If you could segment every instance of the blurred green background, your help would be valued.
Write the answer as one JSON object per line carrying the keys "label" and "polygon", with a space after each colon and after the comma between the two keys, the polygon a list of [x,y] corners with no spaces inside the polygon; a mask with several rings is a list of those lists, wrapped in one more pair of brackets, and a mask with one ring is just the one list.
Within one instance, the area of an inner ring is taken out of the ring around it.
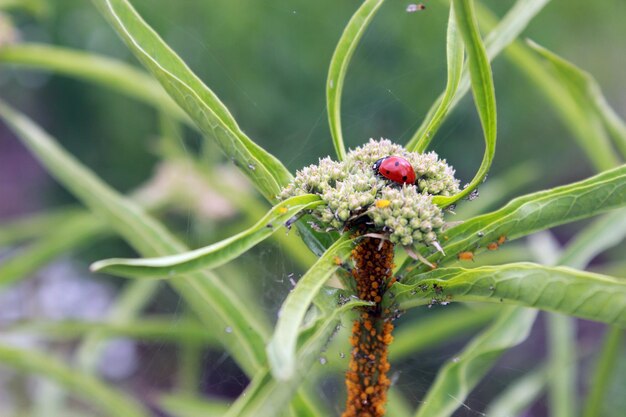
{"label": "blurred green background", "polygon": [[[360,2],[355,0],[337,2],[226,0],[181,0],[174,2],[155,0],[138,0],[133,2],[140,12],[226,104],[247,133],[294,171],[332,152],[325,112],[324,86],[328,62],[343,27]],[[430,105],[445,86],[445,26],[448,6],[431,0],[423,12],[407,13],[404,8],[411,2],[392,0],[384,6],[365,36],[350,67],[343,100],[345,138],[348,146],[355,147],[371,137],[388,137],[401,143],[411,137]],[[118,94],[62,77],[48,76],[3,66],[0,78],[1,95],[34,116],[68,148],[118,189],[130,189],[149,176],[155,160],[150,151],[158,127],[154,111]],[[499,116],[499,144],[492,176],[522,161],[535,160],[547,170],[532,188],[536,189],[582,177],[592,172],[588,163],[541,94],[505,57],[499,57],[494,64]],[[618,112],[626,107],[626,94],[622,70],[626,65],[623,41],[626,37],[626,3],[619,1],[592,2],[555,0],[531,23],[525,35],[593,73]],[[25,14],[13,14],[23,40],[49,43],[110,55],[134,63],[134,59],[88,1],[60,0],[48,3],[48,13],[37,19]],[[452,114],[432,147],[455,166],[462,180],[469,181],[478,165],[483,151],[482,137],[471,99],[467,96],[462,105]],[[513,1],[486,1],[493,10],[501,13],[510,7]]]}
{"label": "blurred green background", "polygon": [[[293,172],[333,152],[326,116],[324,89],[329,59],[346,22],[359,4],[359,0],[330,1],[290,0],[132,0],[140,13],[225,103],[248,135],[276,156]],[[371,138],[386,137],[403,144],[413,135],[431,104],[446,85],[445,36],[448,8],[443,2],[427,1],[424,12],[406,13],[407,1],[389,0],[364,36],[351,64],[343,95],[344,137],[351,148]],[[133,190],[153,175],[159,152],[159,120],[155,110],[112,91],[61,76],[0,65],[0,91],[3,98],[35,119],[73,154],[115,188],[124,191]],[[524,162],[532,162],[537,178],[505,198],[591,176],[593,168],[545,98],[517,67],[500,55],[493,64],[498,107],[499,139],[495,162],[490,173],[491,180]],[[593,74],[616,111],[626,118],[626,24],[626,1],[553,0],[523,34]],[[22,41],[53,44],[106,55],[138,64],[93,7],[83,0],[34,1],[47,6],[40,14],[17,9],[9,14]],[[52,181],[4,126],[0,126],[0,217],[2,221],[72,203],[73,199]],[[452,113],[431,146],[455,167],[462,182],[469,182],[483,157],[483,138],[470,96]],[[237,267],[255,272],[268,310],[272,315],[289,288],[288,274],[299,269],[281,252],[267,243],[237,262]],[[221,227],[213,221],[195,217],[189,211],[165,217],[184,237],[198,245],[242,229],[245,223],[238,217]],[[168,349],[159,346],[142,348],[150,366],[143,370],[143,383],[166,387],[168,383],[167,365]],[[399,384],[417,402],[445,354],[440,353],[419,364],[418,378]],[[206,368],[205,389],[214,394],[234,395],[246,382],[231,366],[225,372],[233,377],[227,382]],[[115,239],[77,251],[83,269],[90,260],[131,252]],[[539,335],[531,347],[509,360],[519,372],[541,354]],[[177,296],[164,290],[151,308],[156,312],[180,311]],[[585,322],[580,333],[581,346],[595,346],[599,329]],[[192,153],[202,145],[196,133],[187,130],[180,138]],[[514,1],[487,1],[483,2],[501,16]],[[557,228],[557,238],[564,242],[580,225]],[[492,388],[515,375],[505,372],[487,385]],[[605,260],[619,260],[623,254],[613,250]],[[477,410],[483,394],[488,399],[489,388],[477,392]],[[619,396],[614,396],[615,410],[626,408]],[[219,354],[209,352],[205,362],[211,364]],[[418,365],[408,363],[402,369],[408,372]],[[125,281],[109,280],[116,288]],[[540,406],[533,415],[543,415]],[[446,349],[452,353],[460,344]],[[233,193],[247,193],[234,187]]]}

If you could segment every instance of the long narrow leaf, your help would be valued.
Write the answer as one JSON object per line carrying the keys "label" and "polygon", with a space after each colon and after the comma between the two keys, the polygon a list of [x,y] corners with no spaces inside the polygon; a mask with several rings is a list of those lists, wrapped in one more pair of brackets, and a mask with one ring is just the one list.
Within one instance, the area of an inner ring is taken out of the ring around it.
{"label": "long narrow leaf", "polygon": [[482,378],[490,368],[494,360],[506,350],[524,341],[528,335],[536,316],[536,311],[528,309],[514,308],[509,308],[502,313],[499,319],[477,337],[458,355],[443,367],[422,403],[415,417],[448,417],[463,404],[465,399],[471,390]]}
{"label": "long narrow leaf", "polygon": [[279,319],[273,335],[267,348],[268,359],[274,377],[281,380],[287,380],[294,375],[296,368],[296,345],[299,329],[310,305],[322,286],[328,279],[341,265],[341,261],[347,258],[353,245],[351,241],[346,235],[337,241],[309,270],[301,279],[282,305],[279,314]]}
{"label": "long narrow leaf", "polygon": [[[611,146],[609,133],[604,125],[602,111],[610,108],[607,104],[598,85],[592,77],[564,59],[532,41],[527,41],[528,45],[537,53],[547,61],[552,69],[555,82],[561,84],[564,94],[559,101],[560,106],[579,116],[579,121],[571,127],[580,131],[578,136],[582,139],[580,142],[583,148],[594,163],[595,167],[600,170],[613,167],[618,164],[618,160]],[[618,134],[626,132],[626,128],[623,123],[619,124],[620,119],[615,117],[609,120],[619,123],[610,125],[618,130],[617,142],[621,149],[626,151],[626,137]],[[613,111],[611,115],[616,116]]]}
{"label": "long narrow leaf", "polygon": [[[110,226],[122,236],[144,256],[163,256],[188,250],[170,234],[165,228],[132,202],[124,198],[99,180],[96,176],[57,145],[55,141],[30,120],[0,102],[0,115],[30,150],[57,179],[95,212],[104,218]],[[267,331],[261,320],[261,315],[252,312],[250,303],[243,303],[232,289],[211,272],[205,271],[201,273],[189,274],[171,281],[171,285],[184,297],[191,307],[210,328],[229,329],[233,331],[217,331],[216,335],[245,371],[252,374],[265,362],[265,352],[264,347]],[[147,287],[154,290],[154,284]]]}
{"label": "long narrow leaf", "polygon": [[428,114],[418,130],[405,146],[407,150],[420,153],[425,151],[433,138],[435,133],[443,122],[451,106],[452,101],[456,94],[460,83],[463,70],[463,65],[464,51],[463,40],[457,28],[456,17],[454,13],[454,7],[450,7],[449,17],[447,31],[447,82],[446,87],[443,93],[438,99]]}
{"label": "long narrow leaf", "polygon": [[177,320],[166,318],[151,317],[146,319],[137,319],[125,323],[81,321],[70,320],[64,321],[33,321],[19,322],[3,327],[3,331],[14,333],[35,333],[51,340],[77,339],[94,332],[102,333],[106,338],[125,337],[144,341],[178,343],[187,343],[213,345],[217,342],[215,336],[205,330],[204,326],[195,321],[187,320]]}
{"label": "long narrow leaf", "polygon": [[499,315],[500,309],[485,306],[474,309],[462,308],[429,313],[426,317],[420,317],[412,322],[399,326],[394,335],[394,341],[390,346],[389,359],[393,362],[404,359],[448,342],[453,338],[465,336],[492,321]]}
{"label": "long narrow leaf", "polygon": [[[456,260],[459,253],[465,251],[477,252],[486,248],[489,243],[496,241],[501,237],[511,240],[562,224],[589,217],[626,205],[626,164],[614,169],[606,171],[582,181],[516,198],[499,210],[474,218],[445,232],[441,239],[445,255],[437,253],[427,258],[440,265]],[[416,270],[427,271],[426,267],[416,266]]]}
{"label": "long narrow leaf", "polygon": [[56,382],[90,403],[95,403],[108,414],[112,416],[137,417],[147,417],[151,414],[137,402],[118,391],[104,384],[94,377],[84,375],[68,367],[59,361],[41,353],[0,345],[0,363],[6,366],[26,372],[33,373]]}
{"label": "long narrow leaf", "polygon": [[52,230],[48,230],[48,234],[41,237],[35,242],[0,262],[0,288],[28,276],[43,265],[54,259],[60,254],[76,247],[94,243],[99,239],[106,236],[106,225],[100,220],[91,216],[87,213],[80,213],[75,216],[67,218],[57,223]]}
{"label": "long narrow leaf", "polygon": [[300,385],[309,374],[311,368],[315,362],[319,362],[321,352],[336,329],[343,314],[359,306],[368,305],[362,300],[352,300],[342,305],[338,305],[337,291],[325,290],[318,294],[316,305],[320,305],[320,300],[328,304],[332,304],[332,309],[322,314],[317,324],[302,334],[298,340],[298,346],[295,364],[296,368],[292,378],[288,380],[280,380],[273,377],[270,369],[265,369],[256,375],[244,393],[235,402],[225,417],[272,417],[280,414],[291,399]]}
{"label": "long narrow leaf", "polygon": [[[571,99],[570,94],[564,86],[543,64],[531,48],[518,40],[508,45],[504,55],[533,82],[538,85],[538,90],[546,97],[556,113],[562,120],[563,124],[572,134],[587,155],[594,166],[600,170],[611,166],[611,156],[602,151],[607,140],[601,124],[596,122],[575,101]],[[481,25],[488,28],[494,26],[498,21],[491,11],[482,4],[478,3],[477,10]],[[595,143],[599,143],[599,149],[594,148]]]}
{"label": "long narrow leaf", "polygon": [[616,327],[610,327],[604,338],[603,346],[590,385],[590,392],[586,400],[583,417],[598,417],[602,416],[604,401],[614,372],[624,338],[624,330]]}
{"label": "long narrow leaf", "polygon": [[182,110],[167,94],[159,84],[146,73],[130,65],[112,58],[56,46],[37,44],[18,44],[0,47],[0,63],[9,64],[53,72],[91,82],[142,101],[166,112],[170,115],[193,126],[189,118]]}
{"label": "long narrow leaf", "polygon": [[237,164],[242,171],[269,201],[275,201],[281,187],[290,181],[291,175],[278,160],[246,136],[228,110],[218,98],[189,68],[141,17],[127,0],[93,0],[94,3],[135,55],[157,79],[174,100],[189,114],[202,132],[216,140],[224,153]]}
{"label": "long narrow leaf", "polygon": [[546,367],[539,367],[514,381],[511,385],[494,400],[489,405],[485,413],[486,416],[493,417],[504,417],[521,416],[525,410],[531,406],[540,396],[546,384],[548,377],[548,373]]}
{"label": "long narrow leaf", "polygon": [[349,21],[336,47],[330,63],[326,88],[326,92],[328,116],[331,134],[336,153],[339,160],[345,159],[346,155],[345,147],[343,139],[341,121],[341,99],[344,81],[348,66],[355,50],[367,27],[382,4],[385,0],[365,0]]}
{"label": "long narrow leaf", "polygon": [[569,417],[576,414],[577,404],[576,386],[577,374],[576,369],[576,326],[575,319],[561,314],[551,313],[546,316],[547,323],[546,330],[548,341],[548,367],[550,371],[550,377],[548,389],[548,403],[551,417]]}
{"label": "long narrow leaf", "polygon": [[282,227],[285,222],[303,210],[311,209],[322,203],[320,197],[315,195],[305,195],[293,197],[284,201],[274,207],[252,227],[234,236],[208,246],[191,251],[159,258],[125,259],[109,259],[96,262],[91,267],[91,271],[102,272],[127,277],[166,277],[203,268],[208,269],[215,268],[235,258],[270,236]]}
{"label": "long narrow leaf", "polygon": [[[517,0],[515,4],[511,8],[502,19],[485,38],[485,47],[489,61],[491,61],[506,47],[517,38],[535,16],[551,0]],[[417,141],[420,136],[429,135],[429,141],[433,139],[441,123],[427,127],[432,122],[432,118],[441,106],[445,91],[432,105],[418,130],[411,140],[411,144],[406,148],[410,150],[423,151],[428,143],[421,144],[417,147]],[[469,71],[466,66],[462,72],[462,76],[454,96],[446,107],[447,111],[442,116],[442,122],[447,115],[459,102],[469,90],[471,85],[470,80]],[[443,0],[442,3],[449,3],[449,0]],[[424,138],[423,142],[427,142]]]}
{"label": "long narrow leaf", "polygon": [[492,163],[496,146],[497,131],[495,94],[491,69],[485,48],[479,32],[473,5],[473,0],[453,0],[452,3],[457,20],[457,24],[467,51],[471,82],[474,99],[481,123],[485,140],[485,150],[482,162],[473,180],[461,192],[449,197],[437,196],[432,201],[441,206],[447,206],[468,195],[484,180]]}
{"label": "long narrow leaf", "polygon": [[47,235],[52,227],[80,215],[81,209],[70,207],[50,210],[41,213],[37,213],[15,219],[5,219],[0,230],[0,247],[16,245],[28,240]]}
{"label": "long narrow leaf", "polygon": [[394,285],[395,299],[403,309],[439,301],[443,302],[456,301],[476,301],[515,304],[558,312],[583,318],[626,326],[626,280],[563,267],[547,267],[530,263],[514,263],[498,266],[490,266],[471,269],[457,268],[441,268],[428,273],[407,275],[400,284]]}
{"label": "long narrow leaf", "polygon": [[[447,417],[462,404],[468,394],[481,379],[473,379],[473,375],[460,375],[446,371],[447,367],[444,367],[443,374],[436,379],[441,382],[433,386],[428,394],[428,398],[432,398],[440,406],[430,408],[432,414],[441,417]],[[581,242],[572,242],[565,251],[566,255],[560,255],[559,264],[572,259],[577,259],[577,254],[584,254],[590,252],[587,247],[594,248],[595,252],[588,255],[586,259],[590,259],[595,255],[615,244],[616,239],[603,241],[601,235],[602,231],[597,224],[593,224],[587,229],[600,232],[595,235],[583,232]],[[517,319],[513,318],[508,324],[511,328],[518,326],[519,331],[527,334],[532,325],[532,321],[528,321],[521,314]],[[499,354],[481,358],[480,365],[484,367],[483,372],[493,365]],[[435,297],[443,297],[442,287],[435,288]],[[477,336],[473,343],[468,346],[469,350],[475,342],[485,337],[485,331]],[[451,394],[457,402],[456,407],[450,407],[449,402]],[[424,283],[420,290],[428,289],[428,285]],[[489,291],[495,290],[495,286],[489,285]],[[507,328],[503,327],[500,332],[506,332]],[[525,309],[519,307],[514,310],[521,311]],[[470,355],[469,362],[474,360]],[[532,282],[525,285],[533,286]],[[580,268],[586,265],[580,263]],[[463,396],[454,395],[455,392]],[[444,302],[450,301],[444,298]],[[463,358],[457,361],[462,362]],[[601,242],[606,242],[603,246]]]}

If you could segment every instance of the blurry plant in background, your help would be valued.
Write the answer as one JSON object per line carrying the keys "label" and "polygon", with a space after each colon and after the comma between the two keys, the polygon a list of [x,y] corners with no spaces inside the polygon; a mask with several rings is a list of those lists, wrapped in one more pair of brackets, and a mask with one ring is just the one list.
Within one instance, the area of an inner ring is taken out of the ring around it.
{"label": "blurry plant in background", "polygon": [[[116,0],[70,1],[0,0],[0,80],[5,98],[40,116],[83,163],[77,161],[40,127],[2,101],[0,116],[42,166],[87,209],[60,192],[50,196],[38,213],[5,220],[0,231],[0,416],[150,416],[278,416],[362,415],[375,402],[371,415],[422,416],[480,415],[622,416],[624,408],[626,284],[621,246],[626,227],[626,124],[605,98],[596,80],[577,66],[532,41],[516,40],[549,0],[496,2],[500,20],[481,2],[458,0],[414,4],[377,0],[326,5],[302,1],[293,4],[213,1],[184,3]],[[39,169],[12,140],[0,141],[0,216],[14,216],[38,207],[26,193],[42,181]],[[419,170],[420,154],[432,146],[456,168],[459,178],[471,178],[482,147],[469,142],[481,125],[485,142],[482,164],[464,188],[432,186],[445,170]],[[418,182],[400,187],[365,167],[390,152],[406,156],[419,176]],[[352,279],[368,268],[361,254],[377,250],[394,258],[395,269],[376,284],[371,300]],[[588,13],[569,15],[577,30],[594,33],[622,20],[626,8],[619,4],[595,21]],[[577,7],[549,6],[534,39],[561,39],[566,31],[550,31]],[[343,136],[353,149],[371,137],[391,137],[404,145],[371,151],[346,152]],[[494,72],[498,95],[500,150],[495,161],[496,109],[490,61],[503,53],[509,66]],[[113,259],[97,262],[93,268],[134,279],[127,281],[87,273],[86,262],[135,252],[149,259]],[[332,151],[340,162],[321,160],[325,170],[308,167],[293,178],[286,166],[298,168]],[[581,61],[618,78],[620,63],[585,58]],[[130,57],[114,39],[112,28],[151,75],[123,61]],[[480,123],[462,122],[473,104],[461,100],[471,88]],[[391,322],[396,328],[388,353],[392,371],[386,376],[386,355],[375,340],[388,344]],[[425,202],[403,219],[392,210],[419,200]],[[556,236],[544,230],[599,215],[581,227],[559,228]],[[350,361],[348,407],[344,408],[343,377]],[[218,96],[226,102],[258,143],[245,134]],[[535,89],[519,86],[512,69],[519,70]],[[532,333],[538,308],[550,311]],[[443,226],[438,214],[458,204]],[[505,202],[531,185],[540,190]],[[89,87],[57,77],[49,78],[51,73],[88,82]],[[625,95],[621,79],[607,92]],[[187,65],[216,88],[218,95],[205,86]],[[611,39],[623,39],[623,25],[616,25]],[[439,82],[446,88],[428,110]],[[595,48],[618,50],[607,38]],[[341,26],[352,9],[357,9],[341,35]],[[425,226],[424,207],[436,213]],[[326,106],[330,132],[321,127]],[[342,194],[348,181],[358,194]],[[171,50],[157,33],[161,33],[185,60]],[[611,324],[606,328],[570,316]],[[349,63],[354,76],[343,86]],[[368,348],[378,349],[373,357],[361,357]],[[511,101],[520,92],[526,101]],[[588,162],[570,162],[583,155]]]}

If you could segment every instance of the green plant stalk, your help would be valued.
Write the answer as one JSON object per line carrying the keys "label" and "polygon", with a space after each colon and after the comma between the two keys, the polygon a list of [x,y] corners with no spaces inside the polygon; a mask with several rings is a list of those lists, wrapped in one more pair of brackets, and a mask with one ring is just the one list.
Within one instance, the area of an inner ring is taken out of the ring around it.
{"label": "green plant stalk", "polygon": [[583,415],[583,417],[602,417],[604,400],[608,391],[609,385],[613,376],[615,368],[615,364],[618,358],[620,348],[624,339],[624,329],[613,326],[609,328],[604,338],[603,345],[590,386],[590,390],[586,398]]}

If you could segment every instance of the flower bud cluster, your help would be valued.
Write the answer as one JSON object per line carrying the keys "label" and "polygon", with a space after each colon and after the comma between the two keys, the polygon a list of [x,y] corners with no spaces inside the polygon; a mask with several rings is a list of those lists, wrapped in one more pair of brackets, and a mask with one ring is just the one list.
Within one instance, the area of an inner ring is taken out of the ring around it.
{"label": "flower bud cluster", "polygon": [[[364,218],[371,227],[371,231],[386,234],[393,243],[399,243],[406,246],[416,244],[431,244],[437,240],[437,232],[444,224],[442,209],[431,202],[434,195],[451,195],[459,192],[459,181],[454,178],[454,170],[433,152],[422,154],[405,151],[403,147],[385,139],[376,141],[371,139],[367,144],[350,151],[344,161],[339,162],[326,158],[320,160],[318,165],[312,165],[299,170],[293,182],[283,189],[279,197],[285,199],[293,196],[311,193],[320,195],[325,204],[315,209],[313,213],[323,225],[341,230]],[[411,163],[415,171],[417,179],[415,184],[400,185],[383,177],[374,171],[373,166],[376,161],[387,156],[401,156]]]}

